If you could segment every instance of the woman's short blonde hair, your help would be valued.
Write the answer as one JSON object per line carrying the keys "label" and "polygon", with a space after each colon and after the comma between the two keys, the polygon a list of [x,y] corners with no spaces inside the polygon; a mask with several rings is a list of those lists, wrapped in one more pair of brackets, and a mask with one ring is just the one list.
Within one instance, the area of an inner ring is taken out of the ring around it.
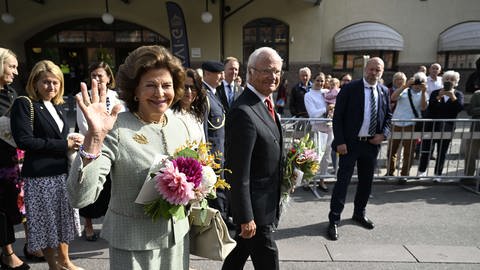
{"label": "woman's short blonde hair", "polygon": [[54,77],[60,81],[60,88],[56,96],[52,100],[52,104],[59,105],[64,103],[63,95],[64,93],[64,77],[62,72],[59,66],[49,60],[43,60],[38,62],[37,62],[30,73],[27,84],[26,89],[28,96],[33,100],[37,101],[41,99],[36,88],[36,85],[41,78],[45,73],[50,73],[54,75]]}
{"label": "woman's short blonde hair", "polygon": [[0,76],[3,76],[4,72],[4,63],[8,57],[9,58],[11,56],[17,58],[17,56],[10,50],[5,48],[1,48],[0,46]]}
{"label": "woman's short blonde hair", "polygon": [[402,79],[405,83],[407,80],[407,79],[406,75],[402,72],[396,72],[393,76],[392,81],[394,81],[398,79]]}

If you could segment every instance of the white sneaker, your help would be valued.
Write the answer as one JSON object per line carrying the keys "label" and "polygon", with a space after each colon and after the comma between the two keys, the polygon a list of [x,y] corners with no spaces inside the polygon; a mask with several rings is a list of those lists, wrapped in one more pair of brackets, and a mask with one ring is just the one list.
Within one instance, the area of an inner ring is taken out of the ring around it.
{"label": "white sneaker", "polygon": [[418,171],[417,174],[418,177],[426,177],[427,176],[427,172],[426,171],[424,172]]}

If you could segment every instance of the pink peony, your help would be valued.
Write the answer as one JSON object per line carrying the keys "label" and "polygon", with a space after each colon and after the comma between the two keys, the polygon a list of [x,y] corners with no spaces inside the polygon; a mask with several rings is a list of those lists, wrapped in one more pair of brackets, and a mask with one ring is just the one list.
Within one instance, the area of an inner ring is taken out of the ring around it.
{"label": "pink peony", "polygon": [[315,151],[312,149],[307,149],[304,151],[304,155],[307,160],[315,160],[317,159],[317,155]]}
{"label": "pink peony", "polygon": [[157,174],[154,178],[156,183],[155,187],[157,190],[163,197],[166,201],[174,205],[187,205],[189,201],[195,198],[194,187],[194,183],[188,182],[185,174],[179,171],[178,167],[176,167],[174,163],[170,161],[166,161],[164,168],[160,169],[160,173]]}
{"label": "pink peony", "polygon": [[179,172],[185,174],[187,182],[193,183],[195,188],[196,188],[201,184],[202,178],[202,166],[200,162],[193,158],[178,157],[172,161],[174,165],[174,166],[178,168]]}

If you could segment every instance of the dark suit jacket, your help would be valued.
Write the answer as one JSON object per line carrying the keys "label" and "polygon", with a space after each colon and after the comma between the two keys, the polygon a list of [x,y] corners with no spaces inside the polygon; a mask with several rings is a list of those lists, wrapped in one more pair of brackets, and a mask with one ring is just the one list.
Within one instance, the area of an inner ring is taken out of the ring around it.
{"label": "dark suit jacket", "polygon": [[[17,96],[17,92],[9,85],[4,85],[4,90],[0,91],[0,116],[10,116],[10,112],[9,110]],[[16,157],[16,148],[12,146],[3,140],[0,139],[0,168],[9,168],[15,166],[16,162],[12,157]]]}
{"label": "dark suit jacket", "polygon": [[283,175],[282,159],[283,155],[283,142],[279,118],[274,123],[265,105],[255,93],[247,88],[234,104],[227,116],[226,127],[226,168],[231,170],[232,174],[226,173],[227,180],[231,185],[231,205],[234,222],[239,225],[254,220],[257,226],[278,225],[279,211],[280,186]]}
{"label": "dark suit jacket", "polygon": [[68,144],[66,139],[69,132],[69,128],[67,120],[60,105],[55,107],[64,124],[63,131],[59,130],[58,126],[53,118],[50,114],[42,101],[33,101],[34,115],[34,125],[32,130],[30,113],[31,113],[29,102],[24,98],[17,98],[13,105],[11,115],[11,122],[12,134],[18,147],[26,151],[22,171],[22,175],[28,177],[38,177],[59,175],[64,173],[68,173],[68,161],[67,156]]}
{"label": "dark suit jacket", "polygon": [[[228,112],[230,108],[228,101],[227,95],[225,90],[225,86],[223,82],[216,88],[216,93],[220,100],[226,112]],[[235,85],[233,90],[234,92],[234,102],[240,96],[243,91],[243,89],[241,86]]]}
{"label": "dark suit jacket", "polygon": [[[336,151],[336,147],[341,144],[346,144],[348,145],[357,140],[360,129],[363,122],[365,106],[364,101],[365,96],[363,79],[360,79],[343,86],[337,97],[333,119],[333,124],[334,140],[331,147]],[[378,101],[379,103],[377,117],[378,122],[376,134],[384,134],[387,138],[390,133],[392,114],[389,107],[389,99],[388,90],[385,86],[377,84],[377,89],[379,96]]]}
{"label": "dark suit jacket", "polygon": [[[457,100],[453,102],[449,99],[446,103],[443,98],[440,100],[437,99],[441,89],[439,90],[434,90],[431,94],[429,99],[429,103],[427,108],[426,117],[424,118],[441,119],[456,119],[458,114],[463,110],[464,106],[464,94],[456,89],[454,93],[457,99]],[[450,121],[443,121],[441,122],[435,122],[435,131],[450,131],[454,130],[455,123]],[[426,124],[426,130],[430,131],[432,127],[432,123]]]}

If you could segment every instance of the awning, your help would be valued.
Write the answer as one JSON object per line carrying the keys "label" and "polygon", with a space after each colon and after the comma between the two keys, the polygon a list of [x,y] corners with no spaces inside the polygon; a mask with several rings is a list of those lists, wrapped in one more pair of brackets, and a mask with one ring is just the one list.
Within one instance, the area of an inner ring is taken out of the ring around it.
{"label": "awning", "polygon": [[371,22],[367,22],[363,23],[358,23],[347,27],[339,31],[334,37],[334,52],[349,51],[378,50],[383,50],[402,51],[404,46],[403,37],[395,30],[383,24]]}
{"label": "awning", "polygon": [[468,22],[464,23],[458,24],[446,30],[440,34],[438,44],[438,51],[452,51],[475,50],[480,50],[480,22]]}

